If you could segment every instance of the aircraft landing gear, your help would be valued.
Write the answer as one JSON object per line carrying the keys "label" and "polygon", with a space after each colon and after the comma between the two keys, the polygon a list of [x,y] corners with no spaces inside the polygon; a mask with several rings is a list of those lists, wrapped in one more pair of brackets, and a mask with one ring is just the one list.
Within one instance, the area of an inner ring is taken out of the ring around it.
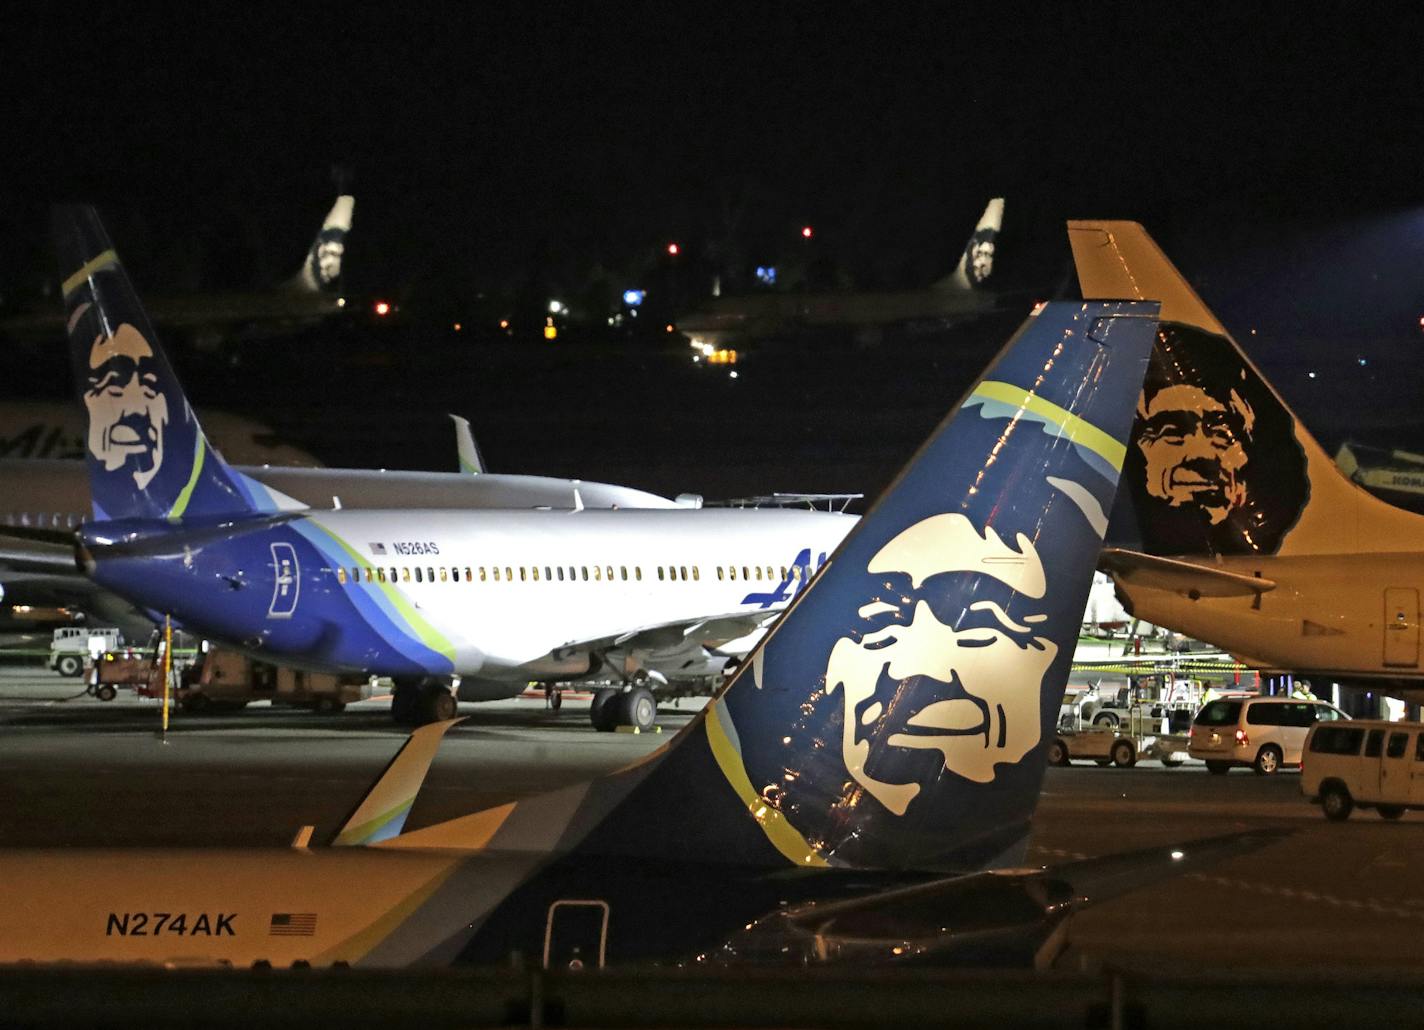
{"label": "aircraft landing gear", "polygon": [[457,700],[449,685],[438,681],[401,679],[395,681],[392,704],[392,716],[395,722],[401,725],[421,725],[454,718],[457,712]]}
{"label": "aircraft landing gear", "polygon": [[626,688],[603,688],[596,692],[590,711],[590,720],[595,729],[601,732],[610,732],[621,726],[630,726],[642,731],[650,730],[654,726],[657,712],[657,703],[652,691],[645,685],[634,685]]}

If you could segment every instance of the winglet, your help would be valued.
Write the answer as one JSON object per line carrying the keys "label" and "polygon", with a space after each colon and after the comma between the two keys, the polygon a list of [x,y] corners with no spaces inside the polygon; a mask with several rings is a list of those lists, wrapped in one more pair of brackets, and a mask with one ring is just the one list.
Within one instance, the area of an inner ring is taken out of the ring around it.
{"label": "winglet", "polygon": [[476,476],[484,472],[485,468],[482,456],[473,437],[469,421],[461,416],[449,413],[456,427],[456,435],[460,472]]}
{"label": "winglet", "polygon": [[414,731],[374,784],[343,823],[331,842],[331,846],[362,846],[371,845],[399,835],[443,737],[449,728],[462,720],[458,718],[427,725]]}

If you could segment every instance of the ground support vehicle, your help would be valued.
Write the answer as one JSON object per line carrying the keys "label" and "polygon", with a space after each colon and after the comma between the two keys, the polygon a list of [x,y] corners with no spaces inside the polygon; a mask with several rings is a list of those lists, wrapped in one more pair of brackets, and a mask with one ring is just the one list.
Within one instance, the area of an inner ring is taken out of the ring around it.
{"label": "ground support vehicle", "polygon": [[178,704],[188,711],[215,711],[239,709],[254,701],[267,700],[273,704],[310,708],[318,712],[339,712],[349,703],[365,699],[371,693],[368,682],[274,665],[218,648],[211,648],[183,674],[177,693]]}
{"label": "ground support vehicle", "polygon": [[1092,760],[1101,766],[1115,765],[1121,768],[1130,768],[1140,759],[1156,759],[1165,767],[1171,768],[1181,764],[1187,756],[1187,737],[1179,734],[1149,734],[1135,733],[1103,726],[1096,726],[1090,729],[1078,730],[1060,729],[1049,745],[1048,761],[1050,765],[1067,766],[1074,760]]}
{"label": "ground support vehicle", "polygon": [[105,702],[114,700],[120,688],[133,689],[139,696],[156,697],[162,696],[163,665],[155,653],[136,650],[104,651],[91,665],[88,680],[88,693]]}
{"label": "ground support vehicle", "polygon": [[80,677],[87,664],[98,659],[99,655],[119,649],[123,640],[121,632],[116,628],[96,628],[69,626],[54,630],[47,666],[65,677]]}

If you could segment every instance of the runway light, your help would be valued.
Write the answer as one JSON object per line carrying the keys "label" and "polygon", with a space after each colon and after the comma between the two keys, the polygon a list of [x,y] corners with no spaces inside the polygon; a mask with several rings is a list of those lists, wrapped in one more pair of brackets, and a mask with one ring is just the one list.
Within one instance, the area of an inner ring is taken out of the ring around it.
{"label": "runway light", "polygon": [[374,307],[374,311],[377,316],[384,317],[390,313],[391,309],[391,305],[387,302],[383,300],[375,303]]}
{"label": "runway light", "polygon": [[665,333],[671,333],[675,332],[675,327],[672,323],[665,324]]}
{"label": "runway light", "polygon": [[336,301],[336,306],[339,308],[344,308],[346,304],[346,297],[338,297]]}
{"label": "runway light", "polygon": [[1314,370],[1307,373],[1308,377],[1313,380],[1317,378],[1317,374]]}
{"label": "runway light", "polygon": [[510,324],[508,319],[501,319],[499,323],[499,328],[503,330],[507,330]]}
{"label": "runway light", "polygon": [[1171,859],[1174,861],[1181,861],[1184,857],[1184,853],[1179,850],[1173,850],[1170,854]]}
{"label": "runway light", "polygon": [[456,332],[462,331],[462,323],[458,322],[454,322],[452,326],[453,330]]}
{"label": "runway light", "polygon": [[803,239],[811,239],[814,234],[813,228],[808,225],[801,228],[801,235]]}
{"label": "runway light", "polygon": [[729,378],[735,379],[739,378],[739,373],[735,370],[729,371]]}

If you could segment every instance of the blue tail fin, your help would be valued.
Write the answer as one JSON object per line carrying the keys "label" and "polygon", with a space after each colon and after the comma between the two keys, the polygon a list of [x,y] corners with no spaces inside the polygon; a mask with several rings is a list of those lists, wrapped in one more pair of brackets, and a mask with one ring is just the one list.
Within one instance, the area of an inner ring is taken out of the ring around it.
{"label": "blue tail fin", "polygon": [[1048,304],[1030,320],[915,457],[722,692],[667,749],[608,784],[602,802],[614,807],[582,842],[582,849],[681,860],[871,867],[967,868],[1003,859],[1022,844],[1038,795],[1054,726],[1157,322],[1155,302]]}
{"label": "blue tail fin", "polygon": [[71,359],[79,398],[85,409],[87,462],[96,518],[177,518],[185,516],[231,515],[290,507],[289,501],[230,469],[208,443],[94,209],[78,206],[57,208],[54,219],[54,238],[60,262]]}

